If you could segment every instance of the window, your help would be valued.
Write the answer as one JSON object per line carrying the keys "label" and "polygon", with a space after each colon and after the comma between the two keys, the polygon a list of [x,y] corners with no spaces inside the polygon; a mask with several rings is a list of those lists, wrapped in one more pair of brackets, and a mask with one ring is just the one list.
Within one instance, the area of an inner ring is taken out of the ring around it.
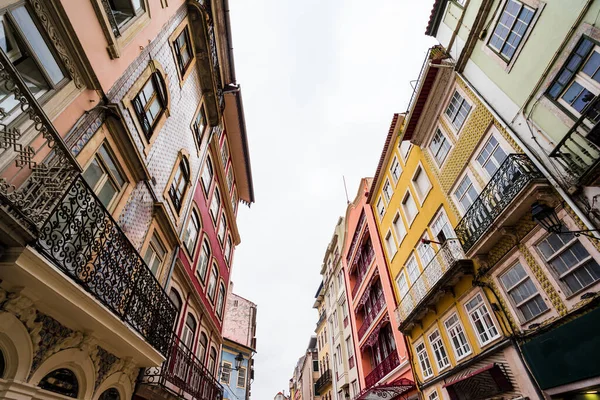
{"label": "window", "polygon": [[208,365],[208,369],[213,376],[215,375],[215,371],[217,355],[216,351],[214,347],[211,347],[209,361]]}
{"label": "window", "polygon": [[395,185],[398,181],[402,172],[402,169],[396,157],[394,157],[390,168],[390,172],[394,183]]}
{"label": "window", "polygon": [[392,259],[396,253],[397,251],[397,247],[393,236],[390,230],[388,232],[385,238],[386,247],[388,252],[389,258]]}
{"label": "window", "polygon": [[492,319],[484,302],[481,294],[477,294],[475,297],[465,304],[466,309],[469,314],[473,327],[477,333],[481,345],[484,345],[490,342],[494,339],[500,336],[498,331]]}
{"label": "window", "polygon": [[216,312],[219,318],[222,318],[225,299],[225,294],[226,292],[225,287],[223,283],[221,283],[219,288],[219,292],[217,300],[216,308]]}
{"label": "window", "polygon": [[377,210],[379,218],[382,219],[385,213],[385,206],[382,199],[380,197],[377,203]]}
{"label": "window", "polygon": [[207,268],[210,260],[211,252],[209,244],[207,240],[205,239],[202,244],[201,254],[198,260],[196,271],[202,282],[205,282],[207,273]]}
{"label": "window", "polygon": [[97,151],[91,162],[83,173],[83,177],[98,197],[104,206],[108,208],[117,195],[123,188],[126,182],[124,176],[114,158],[104,142]]}
{"label": "window", "polygon": [[211,274],[207,288],[207,293],[212,302],[213,300],[214,302],[216,291],[216,287],[218,276],[218,271],[217,267],[214,263],[212,269]]}
{"label": "window", "polygon": [[464,177],[456,189],[454,195],[457,200],[460,204],[463,212],[466,212],[478,197],[478,193],[473,185],[469,175],[465,175]]}
{"label": "window", "polygon": [[[232,192],[233,187],[234,183],[234,175],[233,168],[229,168],[226,179],[227,185],[229,192]],[[236,204],[232,204],[232,208],[234,208]]]}
{"label": "window", "polygon": [[449,222],[445,212],[441,211],[434,221],[430,228],[438,242],[444,243],[448,239],[457,237],[456,236]]}
{"label": "window", "polygon": [[352,391],[355,397],[359,392],[359,389],[357,380],[353,380],[351,385],[352,389]]}
{"label": "window", "polygon": [[537,248],[553,272],[567,289],[568,294],[573,294],[591,285],[600,279],[600,267],[580,241],[574,235],[561,235],[551,234],[538,244]]}
{"label": "window", "polygon": [[200,361],[202,365],[204,365],[206,356],[206,352],[208,340],[206,335],[203,331],[200,335],[197,348],[197,356]]}
{"label": "window", "polygon": [[423,200],[424,201],[432,186],[428,178],[426,173],[420,164],[416,170],[412,178],[412,182],[418,197],[422,204]]}
{"label": "window", "polygon": [[188,313],[187,316],[185,325],[182,332],[181,341],[186,347],[191,349],[194,341],[195,332],[197,327],[196,321],[192,314]]}
{"label": "window", "polygon": [[65,368],[60,368],[49,373],[41,379],[38,385],[41,389],[60,394],[67,397],[76,398],[78,397],[79,387],[77,377],[72,370]]}
{"label": "window", "polygon": [[488,140],[479,154],[476,159],[480,166],[488,173],[489,177],[492,177],[506,158],[507,158],[507,155],[500,145],[497,139],[492,135],[489,140]]}
{"label": "window", "polygon": [[98,399],[99,400],[120,400],[120,396],[119,391],[115,388],[113,387],[106,390],[102,393]]}
{"label": "window", "polygon": [[433,372],[428,355],[424,342],[419,343],[415,348],[419,362],[424,378],[426,379],[432,376]]}
{"label": "window", "polygon": [[418,278],[420,273],[416,259],[413,254],[406,264],[406,268],[410,284],[414,284]]}
{"label": "window", "polygon": [[223,244],[225,239],[225,235],[227,227],[227,222],[224,212],[221,216],[221,219],[218,230],[218,238],[221,244]]}
{"label": "window", "polygon": [[500,276],[500,280],[505,291],[510,298],[513,305],[516,309],[520,319],[523,322],[529,321],[548,309],[544,301],[538,291],[536,286],[527,274],[521,264],[517,263]]}
{"label": "window", "polygon": [[[110,9],[115,22],[118,28],[122,29],[124,26],[136,16],[142,14],[144,11],[143,4],[143,0],[108,0],[108,4],[110,5]],[[115,32],[115,36],[120,36],[120,33]],[[109,15],[109,20],[111,17]]]}
{"label": "window", "polygon": [[343,360],[342,359],[342,354],[341,345],[337,345],[336,347],[336,351],[338,355],[339,354],[338,360],[338,364],[341,365]]}
{"label": "window", "polygon": [[471,108],[469,104],[461,95],[458,91],[455,91],[445,112],[446,115],[456,130],[460,130]]}
{"label": "window", "polygon": [[201,224],[196,210],[192,210],[191,216],[184,233],[183,240],[184,244],[190,255],[194,255],[196,245],[200,230]]}
{"label": "window", "polygon": [[458,360],[459,360],[471,353],[471,349],[467,341],[464,331],[457,314],[454,314],[444,322],[447,332],[450,337],[452,346],[456,356]]}
{"label": "window", "polygon": [[383,188],[383,193],[386,200],[389,204],[389,202],[393,194],[393,191],[390,184],[389,180],[386,180],[384,185]]}
{"label": "window", "polygon": [[192,51],[192,47],[189,34],[189,28],[185,27],[181,33],[177,37],[173,43],[173,47],[174,49],[178,67],[182,79],[184,75],[193,58]]}
{"label": "window", "polygon": [[441,130],[437,129],[435,134],[429,146],[429,148],[438,165],[441,166],[446,158],[451,148],[451,146],[448,140]]}
{"label": "window", "polygon": [[241,366],[238,372],[237,387],[244,388],[245,388],[246,384],[246,368]]}
{"label": "window", "polygon": [[[33,95],[38,99],[61,84],[66,77],[58,61],[31,14],[24,5],[6,11],[0,18],[0,46],[18,71]],[[7,113],[14,111],[20,112],[19,102],[10,91],[3,86],[0,90],[0,106]]]}
{"label": "window", "polygon": [[[437,391],[436,392],[435,388],[433,392],[429,394],[428,399],[429,400],[439,400],[439,397]],[[461,0],[463,1],[465,0]]]}
{"label": "window", "polygon": [[205,193],[209,192],[212,181],[213,175],[213,166],[210,157],[207,157],[207,159],[206,163],[202,172],[201,179],[202,183]]}
{"label": "window", "polygon": [[333,313],[333,317],[334,327],[337,327],[338,325],[337,311],[336,309]]}
{"label": "window", "polygon": [[347,349],[348,357],[349,358],[353,357],[354,355],[353,350],[353,346],[350,335],[349,337],[347,337],[345,341]]}
{"label": "window", "polygon": [[[423,268],[427,267],[431,261],[435,258],[435,252],[431,244],[426,244],[420,241],[417,247],[417,251],[421,260],[421,264]],[[427,239],[426,235],[425,237],[424,235],[423,239]]]}
{"label": "window", "polygon": [[179,162],[177,169],[171,183],[169,190],[169,196],[173,205],[178,213],[181,209],[183,200],[190,182],[190,175],[189,164],[186,157],[182,157]]}
{"label": "window", "polygon": [[231,260],[232,246],[232,240],[230,236],[228,236],[227,239],[224,250],[224,256],[227,263],[229,264]]}
{"label": "window", "polygon": [[139,93],[133,98],[133,104],[135,112],[146,138],[150,138],[152,134],[157,122],[162,115],[166,108],[166,88],[163,79],[159,72],[153,72]]}
{"label": "window", "polygon": [[405,163],[406,161],[409,153],[412,147],[412,145],[409,140],[404,140],[400,142],[399,147],[400,154]]}
{"label": "window", "polygon": [[224,170],[225,168],[226,170],[229,159],[229,150],[227,142],[227,140],[224,140],[221,149],[221,157],[223,168]]}
{"label": "window", "polygon": [[403,222],[401,217],[400,214],[396,214],[396,215],[393,221],[393,227],[398,243],[401,243],[403,239],[406,234],[406,229]]}
{"label": "window", "polygon": [[175,306],[178,312],[181,310],[182,305],[182,301],[180,296],[178,292],[173,288],[171,288],[169,295],[169,297]]}
{"label": "window", "polygon": [[[203,106],[201,106],[194,120],[193,125],[193,129],[196,140],[198,147],[200,147],[202,143],[203,137],[206,130],[206,120]],[[210,182],[212,178],[212,163],[210,166],[210,171],[208,171],[210,175],[208,181],[208,185],[204,187],[206,192],[210,186]],[[208,168],[208,164],[210,164],[210,159],[207,159],[207,165],[205,169]],[[204,185],[204,170],[203,172],[202,179]]]}
{"label": "window", "polygon": [[430,334],[428,338],[434,353],[434,357],[438,367],[439,372],[450,365],[448,357],[440,334],[438,329]]}
{"label": "window", "polygon": [[155,232],[154,232],[149,243],[144,256],[144,260],[147,265],[150,269],[155,276],[159,271],[161,266],[165,259],[167,254],[167,250],[158,237]]}
{"label": "window", "polygon": [[418,212],[417,207],[413,198],[410,193],[410,191],[407,191],[402,201],[402,207],[404,211],[407,220],[409,224],[410,225],[416,216]]}
{"label": "window", "polygon": [[313,370],[314,372],[318,372],[319,370],[319,364],[318,360],[313,360]]}
{"label": "window", "polygon": [[215,189],[211,200],[210,209],[210,213],[213,220],[216,224],[218,218],[220,206],[220,196],[219,191],[216,187]]}
{"label": "window", "polygon": [[506,3],[489,42],[489,46],[499,54],[505,60],[510,61],[514,55],[533,18],[535,11],[516,0],[508,0]]}
{"label": "window", "polygon": [[466,0],[455,0],[458,5],[459,3],[459,5],[464,7],[464,6],[466,2]]}
{"label": "window", "polygon": [[408,292],[408,285],[403,271],[400,271],[400,272],[396,279],[396,284],[397,284],[400,295],[400,299],[402,300],[402,299]]}
{"label": "window", "polygon": [[222,368],[221,379],[220,378],[221,383],[228,385],[230,384],[231,372],[232,368],[232,364],[224,361],[222,364]]}
{"label": "window", "polygon": [[[600,50],[591,40],[583,36],[557,75],[553,83],[550,87],[548,94],[552,99],[557,100],[561,103],[567,105],[578,113],[582,112],[584,108],[594,96],[594,93],[598,93],[598,86],[600,82],[600,74],[597,72],[600,65]],[[572,83],[565,92],[565,90],[571,81]]]}

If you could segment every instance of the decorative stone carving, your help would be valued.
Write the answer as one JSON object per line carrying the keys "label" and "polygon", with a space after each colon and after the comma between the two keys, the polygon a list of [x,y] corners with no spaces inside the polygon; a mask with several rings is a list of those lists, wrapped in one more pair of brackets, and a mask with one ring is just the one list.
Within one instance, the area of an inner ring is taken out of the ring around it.
{"label": "decorative stone carving", "polygon": [[61,60],[78,89],[81,89],[85,87],[85,83],[78,71],[72,57],[60,36],[60,35],[49,15],[49,13],[43,0],[29,0],[29,1],[44,29],[48,35],[61,59]]}

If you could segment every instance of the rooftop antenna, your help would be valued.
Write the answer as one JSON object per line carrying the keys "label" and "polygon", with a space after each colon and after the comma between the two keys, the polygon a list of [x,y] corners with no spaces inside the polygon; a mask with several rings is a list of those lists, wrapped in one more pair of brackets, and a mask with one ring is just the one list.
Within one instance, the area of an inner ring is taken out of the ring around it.
{"label": "rooftop antenna", "polygon": [[348,206],[350,203],[348,195],[346,183],[345,178],[345,176],[343,176],[343,180],[345,192],[346,197],[347,201]]}

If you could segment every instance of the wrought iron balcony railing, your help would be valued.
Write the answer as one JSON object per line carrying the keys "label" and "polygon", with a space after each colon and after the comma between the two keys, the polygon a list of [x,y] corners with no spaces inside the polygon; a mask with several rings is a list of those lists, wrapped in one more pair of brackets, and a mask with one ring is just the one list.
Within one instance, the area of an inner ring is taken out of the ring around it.
{"label": "wrought iron balcony railing", "polygon": [[356,269],[356,277],[352,291],[353,298],[355,297],[362,283],[368,272],[370,266],[373,260],[375,255],[373,247],[369,246],[367,250],[362,252],[356,256],[354,263],[355,265],[353,269]]}
{"label": "wrought iron balcony railing", "polygon": [[400,363],[397,351],[393,350],[389,355],[368,374],[365,379],[365,384],[366,388],[369,388],[376,384],[385,376],[397,367]]}
{"label": "wrought iron balcony railing", "polygon": [[326,313],[324,312],[322,312],[319,317],[319,319],[316,324],[317,328],[326,320]]}
{"label": "wrought iron balcony railing", "polygon": [[600,96],[596,96],[587,104],[583,111],[581,116],[569,130],[563,139],[558,143],[549,156],[555,158],[564,168],[567,174],[566,178],[570,185],[576,186],[582,184],[586,179],[589,172],[597,166],[600,160]]}
{"label": "wrought iron balcony railing", "polygon": [[146,368],[141,375],[139,381],[141,385],[145,384],[153,386],[157,386],[174,393],[182,398],[198,400],[219,400],[223,398],[223,388],[212,374],[202,363],[187,346],[181,342],[179,338],[173,337],[172,346],[166,359],[160,367]]}
{"label": "wrought iron balcony railing", "polygon": [[359,340],[361,340],[369,329],[369,328],[373,323],[382,310],[384,309],[386,304],[385,299],[382,292],[379,297],[373,302],[372,306],[367,313],[366,308],[362,308],[365,310],[365,316],[363,320],[362,324],[358,331]]}
{"label": "wrought iron balcony railing", "polygon": [[456,227],[455,231],[465,251],[469,251],[473,246],[488,230],[496,219],[521,192],[526,186],[535,181],[544,179],[543,175],[525,154],[510,154],[495,173]]}
{"label": "wrought iron balcony railing", "polygon": [[79,166],[53,125],[4,52],[0,48],[0,87],[15,98],[19,105],[17,109],[0,112],[0,206],[5,214],[4,224],[20,229],[19,233],[38,248],[53,264],[139,333],[155,348],[165,356],[168,351],[171,334],[178,311],[141,257],[109,213],[83,179]]}
{"label": "wrought iron balcony railing", "polygon": [[323,373],[315,383],[315,388],[318,394],[325,387],[332,382],[332,374],[330,369],[329,369],[324,372]]}
{"label": "wrought iron balcony railing", "polygon": [[407,293],[403,296],[396,310],[396,317],[400,325],[406,320],[415,309],[419,307],[423,299],[434,289],[436,285],[453,266],[458,262],[467,259],[461,245],[457,239],[448,239],[442,246],[431,261],[426,265],[424,269],[409,288]]}

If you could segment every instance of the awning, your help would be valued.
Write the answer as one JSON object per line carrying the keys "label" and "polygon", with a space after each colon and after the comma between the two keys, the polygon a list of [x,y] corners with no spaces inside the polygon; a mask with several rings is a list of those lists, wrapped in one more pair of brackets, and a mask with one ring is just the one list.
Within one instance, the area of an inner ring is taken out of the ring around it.
{"label": "awning", "polygon": [[380,399],[393,400],[402,397],[406,398],[408,393],[416,388],[414,382],[405,378],[400,378],[390,383],[380,384],[364,390],[356,397],[356,400],[382,400]]}
{"label": "awning", "polygon": [[386,313],[384,316],[373,330],[370,335],[368,339],[365,342],[362,347],[371,347],[378,341],[379,333],[386,323],[389,323],[389,315]]}
{"label": "awning", "polygon": [[506,376],[500,365],[493,363],[469,373],[444,385],[448,392],[452,400],[481,400],[496,396],[502,393],[512,390],[512,385]]}

